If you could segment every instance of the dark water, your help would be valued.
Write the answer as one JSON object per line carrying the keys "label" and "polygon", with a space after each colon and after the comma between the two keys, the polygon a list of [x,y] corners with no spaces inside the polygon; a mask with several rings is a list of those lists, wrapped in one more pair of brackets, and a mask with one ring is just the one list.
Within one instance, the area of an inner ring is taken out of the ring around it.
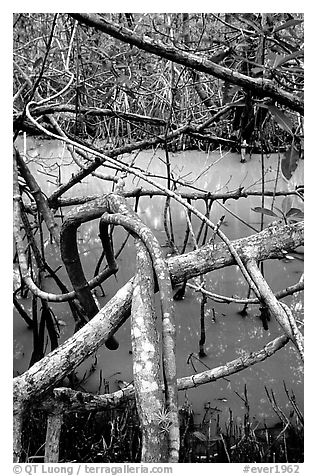
{"label": "dark water", "polygon": [[[251,306],[246,318],[237,313],[243,306],[236,304],[220,304],[209,300],[206,307],[206,357],[200,360],[198,356],[199,347],[200,295],[187,288],[184,300],[175,302],[177,329],[177,365],[179,377],[219,366],[250,351],[256,351],[282,333],[277,323],[270,321],[268,332],[263,329],[259,316],[258,306]],[[299,407],[303,407],[303,365],[290,343],[268,360],[227,378],[179,394],[181,404],[187,399],[197,414],[203,415],[205,403],[217,408],[223,421],[227,421],[230,407],[239,422],[243,417],[244,411],[243,402],[235,392],[241,395],[247,385],[251,415],[270,424],[275,422],[275,415],[267,400],[264,387],[273,390],[281,407],[285,409],[287,398],[283,388],[283,380],[289,389],[293,390]],[[197,187],[214,192],[234,190],[241,185],[250,190],[261,190],[261,156],[253,156],[251,161],[241,164],[236,154],[226,154],[221,158],[218,153],[190,152],[171,154],[172,167],[175,177],[179,177]],[[82,386],[89,391],[117,390],[117,380],[132,381],[132,363],[129,321],[116,333],[121,346],[115,352],[107,350],[104,346],[77,369],[81,376],[97,358],[97,369]],[[43,189],[49,195],[56,188],[59,166],[71,164],[61,169],[61,181],[65,182],[77,169],[64,148],[54,143],[45,141],[41,143],[27,142],[26,149],[28,158],[33,160],[31,167]],[[205,276],[207,289],[218,294],[246,297],[247,289],[243,278],[236,266],[210,273]],[[297,282],[302,272],[303,264],[300,260],[286,261],[265,261],[265,277],[275,292]],[[92,276],[101,251],[96,220],[80,227],[79,241],[82,263],[89,280]],[[134,273],[134,250],[133,239],[129,239],[118,260],[120,268],[116,278],[110,278],[103,286],[106,296],[102,297],[98,290],[98,297],[101,307]],[[32,333],[26,327],[23,320],[14,314],[14,369],[16,374],[26,370],[30,359],[32,346]],[[166,246],[166,237],[163,224],[163,211],[164,199],[141,197],[139,204],[139,216],[151,227],[162,245]],[[219,204],[214,202],[210,218],[215,224],[222,215],[226,216],[223,231],[232,239],[253,234],[253,230],[240,222]],[[261,204],[260,196],[244,199],[226,201],[225,206],[259,231],[261,216],[250,209]],[[136,165],[161,175],[165,174],[164,153],[148,151],[137,155]],[[74,188],[68,196],[100,194],[111,190],[111,183],[90,177]],[[56,317],[62,321],[60,343],[73,334],[74,324],[66,304],[51,305]],[[172,211],[175,240],[181,249],[186,225],[185,214],[180,205],[174,203]],[[265,156],[266,187],[273,190],[276,177],[277,155]],[[301,293],[284,299],[298,320],[303,318],[303,298]],[[278,180],[278,189],[293,189],[295,183],[303,183],[301,162],[290,182],[280,176]],[[126,188],[141,186],[152,188],[135,178],[126,181]],[[117,250],[125,237],[125,232],[118,228],[115,232]],[[287,199],[283,206],[303,206],[293,199]],[[55,263],[47,242],[46,249],[52,268]],[[204,212],[204,204],[201,200],[195,205]],[[193,223],[196,233],[200,225],[194,217]],[[271,208],[272,199],[267,197],[265,206]],[[278,207],[282,207],[282,199],[275,199]],[[265,225],[274,219],[265,216]],[[60,277],[68,283],[66,276],[61,272]],[[132,160],[131,156],[123,159],[128,163]],[[52,291],[59,291],[52,282]],[[29,308],[30,304],[27,300],[24,307]],[[194,248],[192,241],[188,249]],[[23,150],[22,140],[19,147]],[[111,173],[103,168],[102,172]]]}

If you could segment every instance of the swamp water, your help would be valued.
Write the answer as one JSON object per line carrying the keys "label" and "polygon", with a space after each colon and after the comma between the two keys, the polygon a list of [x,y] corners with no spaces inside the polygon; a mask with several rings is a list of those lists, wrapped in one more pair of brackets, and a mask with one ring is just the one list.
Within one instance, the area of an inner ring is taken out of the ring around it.
{"label": "swamp water", "polygon": [[[205,311],[206,342],[205,347],[206,357],[199,359],[200,317],[200,294],[187,287],[185,297],[182,301],[175,301],[177,332],[177,365],[179,377],[189,375],[222,365],[248,352],[258,350],[282,333],[277,323],[271,320],[268,331],[264,331],[259,315],[259,306],[251,305],[245,318],[239,314],[243,306],[236,304],[223,304],[208,300]],[[278,420],[265,394],[265,387],[274,391],[278,405],[285,410],[290,406],[282,384],[294,392],[298,406],[303,409],[303,366],[293,346],[289,344],[270,358],[239,373],[179,394],[179,404],[191,403],[198,422],[202,420],[207,407],[211,407],[215,420],[218,414],[221,422],[228,422],[230,408],[237,423],[242,422],[245,409],[242,399],[236,394],[243,396],[245,385],[247,389],[251,417],[270,426]],[[214,152],[208,154],[197,151],[170,154],[172,170],[175,178],[180,178],[198,188],[212,192],[234,191],[241,185],[248,191],[261,190],[261,155],[255,155],[242,165],[237,154],[226,153],[222,156]],[[118,351],[110,351],[103,346],[76,370],[79,378],[86,376],[79,389],[101,393],[118,390],[118,380],[132,382],[132,362],[129,319],[115,334],[120,344]],[[52,141],[36,141],[31,139],[25,144],[21,141],[18,145],[21,151],[25,150],[29,165],[43,191],[49,196],[56,188],[58,181],[65,183],[78,169],[63,146]],[[78,233],[78,244],[82,263],[87,279],[92,277],[101,252],[101,246],[98,234],[98,219],[81,226]],[[210,273],[205,276],[207,290],[229,296],[247,297],[247,287],[236,265]],[[303,262],[297,259],[291,261],[275,260],[265,262],[264,269],[266,280],[275,292],[297,282],[303,270]],[[103,284],[105,297],[97,287],[98,301],[102,307],[134,273],[134,242],[130,237],[118,259],[119,272]],[[166,254],[170,251],[166,246],[166,237],[163,222],[164,197],[141,197],[138,206],[139,217],[154,231]],[[28,367],[32,350],[32,333],[14,310],[14,376],[24,372]],[[250,227],[242,223],[222,207],[222,203],[213,202],[210,218],[215,224],[225,214],[223,231],[231,240],[256,233]],[[224,206],[259,231],[261,216],[250,209],[261,205],[261,197],[250,197],[237,200],[227,200]],[[136,166],[162,177],[166,171],[164,151],[146,151],[134,156],[128,156],[123,159],[128,164],[134,159]],[[101,194],[111,191],[111,183],[90,176],[64,195],[70,197]],[[51,307],[60,323],[60,344],[73,334],[74,322],[66,303],[55,304],[51,303]],[[181,206],[172,200],[172,216],[174,236],[178,249],[182,248],[186,226],[185,213]],[[275,154],[264,158],[266,190],[273,190],[277,175],[278,159]],[[287,180],[279,174],[277,190],[292,190],[295,184],[303,183],[301,161],[291,180]],[[303,292],[283,299],[291,307],[297,320],[303,318]],[[117,251],[126,237],[126,232],[117,226],[114,232],[114,246]],[[153,188],[136,178],[128,178],[126,182],[126,190],[138,187]],[[46,256],[53,270],[60,264],[52,255],[49,241],[45,243]],[[62,269],[58,274],[71,290],[68,279]],[[205,213],[204,201],[191,202]],[[303,207],[300,203],[292,198],[287,206]],[[60,292],[51,281],[47,280],[51,292]],[[192,222],[196,234],[199,228],[199,223],[194,216]],[[24,307],[29,311],[31,303],[30,299],[23,301]],[[265,206],[270,209],[272,201],[272,197],[265,199]],[[102,166],[98,171],[108,174],[114,172]],[[274,217],[264,217],[264,226],[273,221]],[[275,205],[281,207],[282,198],[276,198]],[[94,372],[87,378],[91,365],[95,366]],[[190,238],[187,252],[194,248]],[[165,185],[167,180],[155,179]],[[129,203],[134,207],[134,200],[129,199]],[[158,304],[158,323],[160,317]]]}

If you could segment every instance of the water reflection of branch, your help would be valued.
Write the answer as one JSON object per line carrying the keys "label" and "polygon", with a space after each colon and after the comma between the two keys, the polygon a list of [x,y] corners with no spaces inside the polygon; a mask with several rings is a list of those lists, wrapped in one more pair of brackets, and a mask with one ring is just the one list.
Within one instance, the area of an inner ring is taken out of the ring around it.
{"label": "water reflection of branch", "polygon": [[197,181],[209,171],[211,167],[215,166],[218,163],[226,157],[229,153],[230,152],[228,152],[223,155],[222,153],[220,156],[215,162],[212,162],[203,169],[196,177],[191,183],[195,183]]}
{"label": "water reflection of branch", "polygon": [[232,179],[232,175],[229,175],[229,177],[226,183],[225,183],[221,186],[214,191],[216,192],[220,192],[218,191],[222,190],[227,187],[229,183],[230,183]]}
{"label": "water reflection of branch", "polygon": [[[200,228],[197,234],[197,242],[199,242],[200,237],[205,226],[205,230],[202,241],[201,242],[201,246],[205,245],[207,237],[208,231],[208,226],[206,226],[206,224],[202,222],[200,226]],[[207,199],[206,198],[205,203],[206,210],[205,215],[208,219],[209,218],[210,212],[213,204],[213,200],[209,200]]]}
{"label": "water reflection of branch", "polygon": [[186,361],[187,365],[191,364],[194,371],[197,372],[197,371],[193,363],[193,359],[197,360],[197,361],[209,370],[211,369],[208,365],[199,358],[193,353],[190,353]]}
{"label": "water reflection of branch", "polygon": [[[255,181],[251,184],[244,189],[247,190],[256,185],[262,182],[262,176],[261,178]],[[265,182],[265,184],[268,184],[272,182],[275,183],[275,181],[274,179],[270,179]],[[264,176],[268,174],[271,171],[268,169],[264,172]],[[272,196],[275,197],[276,195],[277,194],[273,192]]]}
{"label": "water reflection of branch", "polygon": [[216,203],[221,207],[224,209],[233,216],[246,226],[253,230],[253,231],[258,232],[258,230],[254,227],[245,221],[237,215],[227,207],[223,204],[221,204],[217,199]]}

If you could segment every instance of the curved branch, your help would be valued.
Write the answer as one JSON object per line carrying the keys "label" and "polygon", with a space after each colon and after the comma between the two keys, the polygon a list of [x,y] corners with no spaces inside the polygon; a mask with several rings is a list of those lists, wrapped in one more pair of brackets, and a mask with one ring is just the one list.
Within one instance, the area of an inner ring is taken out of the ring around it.
{"label": "curved branch", "polygon": [[[96,216],[96,209],[82,212],[75,216],[72,214],[65,220],[61,229],[61,257],[66,268],[70,281],[71,281],[77,296],[86,313],[88,318],[91,319],[97,314],[99,310],[91,292],[83,271],[79,255],[77,244],[77,229],[81,224],[91,220]],[[106,345],[109,349],[114,350],[118,348],[118,342],[112,336],[106,341]],[[116,272],[117,268],[115,263],[110,264],[114,267],[109,267],[109,271],[110,275]]]}
{"label": "curved branch", "polygon": [[178,461],[179,441],[179,431],[176,380],[175,344],[176,335],[173,300],[170,275],[161,250],[159,243],[150,230],[139,218],[132,210],[128,209],[123,198],[118,195],[110,194],[107,198],[110,211],[117,210],[123,213],[108,214],[104,214],[100,221],[100,229],[104,229],[110,224],[123,226],[131,233],[137,236],[145,245],[150,254],[155,272],[160,294],[162,317],[162,335],[163,357],[163,373],[165,384],[165,391],[166,405],[169,415],[171,424],[168,431],[169,439],[170,462]]}
{"label": "curved branch", "polygon": [[32,293],[44,300],[49,300],[52,296],[54,299],[54,295],[41,290],[34,282],[30,271],[28,265],[24,250],[23,238],[21,232],[21,226],[22,222],[21,209],[22,198],[20,192],[18,180],[18,173],[16,159],[15,154],[13,154],[13,230],[17,253],[22,277],[25,283]]}
{"label": "curved branch", "polygon": [[[250,304],[258,304],[261,302],[256,298],[243,298],[231,297],[217,294],[209,291],[201,286],[194,285],[190,283],[187,283],[187,286],[193,289],[197,292],[200,292],[204,294],[209,298],[217,302],[227,303]],[[294,285],[288,287],[276,293],[275,296],[278,299],[285,297],[304,290],[304,281],[300,281]]]}
{"label": "curved branch", "polygon": [[[141,462],[162,462],[167,460],[167,439],[162,435],[160,426],[154,415],[164,411],[165,406],[162,388],[163,388],[160,368],[161,362],[161,354],[158,333],[156,327],[156,316],[154,304],[154,282],[152,261],[146,247],[140,238],[136,237],[135,241],[136,251],[136,274],[133,281],[133,291],[131,311],[131,341],[133,353],[133,375],[136,403],[142,431],[142,451]],[[102,241],[105,255],[109,265],[113,255],[112,245],[108,233],[108,224],[107,215],[103,215],[100,221],[100,237]],[[125,211],[127,215],[132,214],[136,221],[140,221],[139,217],[117,196],[110,206],[113,212],[119,210]]]}

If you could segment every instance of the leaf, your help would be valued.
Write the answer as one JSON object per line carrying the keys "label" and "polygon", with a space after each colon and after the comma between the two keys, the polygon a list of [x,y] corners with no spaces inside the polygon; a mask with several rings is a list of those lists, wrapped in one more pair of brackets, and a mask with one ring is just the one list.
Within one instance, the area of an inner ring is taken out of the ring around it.
{"label": "leaf", "polygon": [[282,55],[278,55],[279,57],[274,65],[274,68],[276,68],[289,61],[296,58],[305,56],[304,55],[304,51],[303,50],[299,50],[291,54],[283,56]]}
{"label": "leaf", "polygon": [[206,434],[205,436],[202,432],[198,431],[194,431],[196,432],[193,432],[193,436],[194,436],[201,441],[207,441],[207,439]]}
{"label": "leaf", "polygon": [[286,213],[286,217],[287,217],[289,222],[291,223],[295,223],[304,219],[304,215],[303,211],[297,208],[292,208]]}
{"label": "leaf", "polygon": [[293,130],[292,132],[293,125],[291,121],[280,109],[273,105],[268,105],[268,108],[270,112],[280,127],[292,135],[293,135]]}
{"label": "leaf", "polygon": [[112,62],[109,60],[105,60],[104,58],[102,65],[103,63],[103,69],[106,71],[111,71],[112,69]]}
{"label": "leaf", "polygon": [[38,57],[35,61],[33,65],[33,69],[35,69],[41,65],[42,61],[42,57]]}
{"label": "leaf", "polygon": [[303,219],[304,218],[304,214],[303,211],[297,208],[292,208],[286,213],[286,217],[290,217],[295,218],[295,217]]}
{"label": "leaf", "polygon": [[289,27],[295,26],[303,22],[303,20],[300,20],[292,19],[287,21],[281,25],[280,25],[273,30],[273,33],[275,33],[284,29],[291,28]]}
{"label": "leaf", "polygon": [[252,208],[252,210],[258,213],[261,213],[265,215],[276,217],[278,217],[278,215],[276,213],[269,209],[262,207],[254,207],[256,208]]}
{"label": "leaf", "polygon": [[301,261],[304,261],[304,257],[300,255],[295,252],[291,252],[293,253],[287,253],[287,256],[291,256],[293,259]]}
{"label": "leaf", "polygon": [[289,181],[297,168],[300,157],[300,153],[299,152],[295,147],[292,146],[288,149],[287,149],[283,155],[281,165],[281,170],[284,176]]}
{"label": "leaf", "polygon": [[275,69],[280,61],[284,59],[284,55],[282,55],[270,52],[267,57],[267,64],[273,69]]}
{"label": "leaf", "polygon": [[262,66],[259,66],[252,68],[252,70],[251,70],[254,75],[256,75],[262,73],[263,73],[263,72],[265,69],[266,68]]}
{"label": "leaf", "polygon": [[284,213],[280,208],[277,207],[273,207],[281,213],[281,217],[282,215],[283,217]]}
{"label": "leaf", "polygon": [[285,259],[290,261],[295,260],[295,258],[289,254],[286,254],[284,258]]}

